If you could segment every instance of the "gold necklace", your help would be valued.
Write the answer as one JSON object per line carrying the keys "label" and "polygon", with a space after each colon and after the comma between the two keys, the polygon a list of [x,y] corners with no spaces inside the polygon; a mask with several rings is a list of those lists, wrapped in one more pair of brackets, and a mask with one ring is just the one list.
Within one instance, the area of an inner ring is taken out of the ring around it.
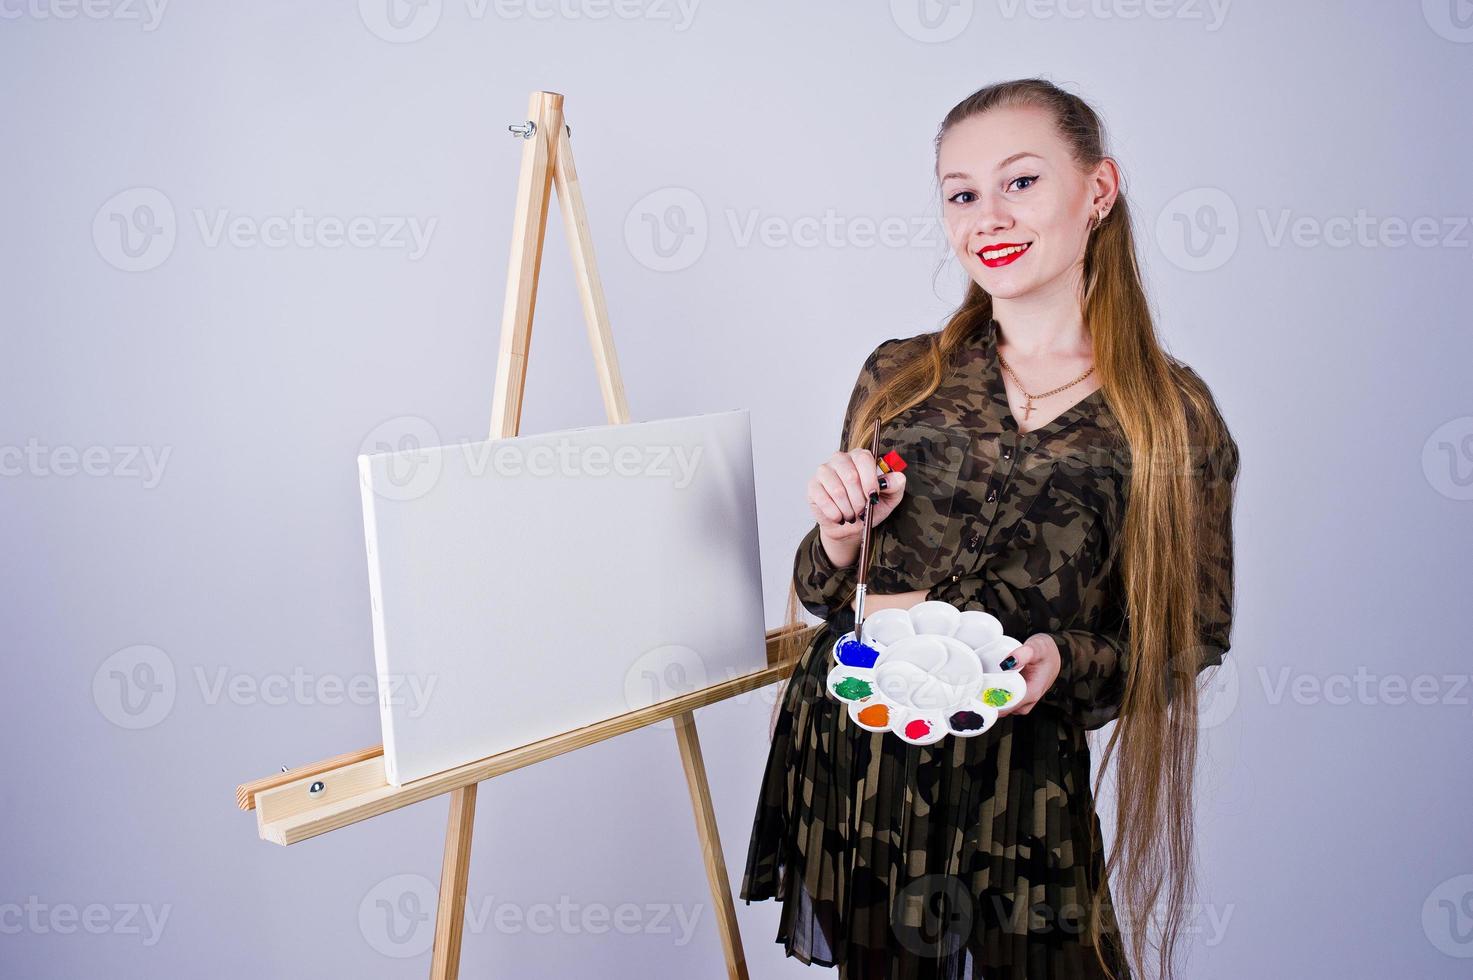
{"label": "gold necklace", "polygon": [[1021,381],[1012,370],[999,352],[998,358],[1001,365],[1013,379],[1027,399],[1024,409],[1024,422],[1028,421],[1032,411],[1034,399],[1040,399],[1060,392],[1082,381],[1094,371],[1094,365],[1078,378],[1064,385],[1047,392],[1036,395],[1031,394],[1026,391]]}

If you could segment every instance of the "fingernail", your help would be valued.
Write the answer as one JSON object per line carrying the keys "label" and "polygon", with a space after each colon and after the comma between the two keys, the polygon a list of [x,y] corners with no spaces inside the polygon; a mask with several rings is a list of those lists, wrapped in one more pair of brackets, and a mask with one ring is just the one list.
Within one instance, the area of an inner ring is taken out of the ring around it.
{"label": "fingernail", "polygon": [[888,485],[885,477],[882,476],[878,478],[878,484],[881,489],[887,489]]}

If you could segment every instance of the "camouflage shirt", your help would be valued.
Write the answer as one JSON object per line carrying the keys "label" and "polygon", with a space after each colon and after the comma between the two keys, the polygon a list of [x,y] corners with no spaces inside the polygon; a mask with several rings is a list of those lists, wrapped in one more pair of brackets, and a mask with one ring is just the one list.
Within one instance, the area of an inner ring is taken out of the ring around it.
{"label": "camouflage shirt", "polygon": [[[1130,446],[1099,388],[1043,426],[1021,434],[1012,414],[996,356],[996,320],[980,336],[963,343],[935,394],[881,425],[881,453],[895,449],[906,462],[906,496],[876,531],[870,547],[870,594],[930,590],[927,597],[993,613],[1018,640],[1043,631],[1053,637],[1061,652],[1061,673],[1043,698],[1092,730],[1118,715],[1128,661],[1126,608],[1117,547],[1129,490]],[[1202,667],[1219,664],[1228,648],[1233,607],[1232,498],[1238,451],[1214,405],[1221,449],[1212,459],[1198,460],[1206,502],[1202,524]],[[801,603],[823,620],[853,613],[847,608],[855,590],[857,563],[840,569],[828,559],[815,524],[797,548],[793,580]],[[848,448],[854,412],[864,397],[897,365],[927,350],[928,334],[883,341],[866,359],[846,410],[839,449]],[[1208,444],[1193,436],[1192,446]]]}

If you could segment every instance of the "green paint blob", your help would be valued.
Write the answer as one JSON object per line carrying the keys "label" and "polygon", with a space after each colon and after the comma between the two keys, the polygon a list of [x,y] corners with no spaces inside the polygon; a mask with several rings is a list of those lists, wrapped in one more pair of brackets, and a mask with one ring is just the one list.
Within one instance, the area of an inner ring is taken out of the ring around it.
{"label": "green paint blob", "polygon": [[872,688],[869,682],[855,677],[845,677],[834,688],[836,694],[845,700],[859,700],[871,695]]}
{"label": "green paint blob", "polygon": [[988,688],[983,693],[983,702],[991,706],[998,707],[1005,705],[1010,701],[1012,696],[1010,690],[999,688]]}

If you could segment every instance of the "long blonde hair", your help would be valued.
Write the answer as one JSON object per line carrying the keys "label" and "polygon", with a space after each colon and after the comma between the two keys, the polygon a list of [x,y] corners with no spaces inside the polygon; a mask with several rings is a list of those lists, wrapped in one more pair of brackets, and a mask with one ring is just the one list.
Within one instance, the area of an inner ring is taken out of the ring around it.
{"label": "long blonde hair", "polygon": [[[1168,357],[1160,345],[1140,277],[1127,197],[1122,188],[1104,221],[1091,233],[1084,258],[1081,310],[1093,342],[1095,365],[1108,404],[1130,446],[1131,469],[1119,556],[1127,601],[1129,667],[1121,711],[1101,758],[1092,793],[1097,796],[1110,760],[1117,762],[1114,841],[1090,903],[1089,936],[1104,971],[1113,977],[1101,945],[1102,906],[1128,909],[1137,927],[1131,929],[1127,955],[1135,973],[1145,961],[1148,938],[1144,918],[1162,902],[1157,948],[1162,978],[1170,978],[1194,871],[1193,788],[1197,749],[1198,692],[1193,680],[1201,668],[1199,513],[1202,504],[1189,460],[1218,451],[1221,437],[1211,393],[1196,375]],[[942,330],[930,336],[929,350],[893,371],[856,409],[848,449],[866,447],[873,419],[886,420],[928,397],[940,386],[951,351],[989,326],[993,300],[974,280]],[[1082,173],[1106,156],[1100,117],[1083,100],[1043,79],[1029,78],[985,86],[961,101],[945,116],[936,137],[936,150],[952,125],[997,107],[1035,106],[1049,111]],[[807,636],[795,588],[790,588],[785,656],[797,657]]]}

